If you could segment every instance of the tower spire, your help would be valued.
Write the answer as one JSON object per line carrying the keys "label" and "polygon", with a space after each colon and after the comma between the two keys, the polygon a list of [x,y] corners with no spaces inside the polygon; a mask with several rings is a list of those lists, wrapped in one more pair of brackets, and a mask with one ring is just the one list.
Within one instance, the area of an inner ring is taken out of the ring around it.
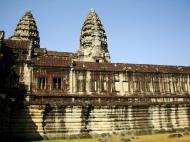
{"label": "tower spire", "polygon": [[33,42],[34,43],[34,47],[40,47],[40,41],[39,34],[35,20],[30,10],[27,10],[24,15],[19,21],[17,25],[13,35],[10,38],[10,39],[15,40],[29,40]]}
{"label": "tower spire", "polygon": [[77,51],[77,56],[78,60],[82,61],[99,62],[110,62],[110,56],[107,47],[107,39],[104,28],[99,18],[94,9],[90,9],[90,10],[85,20],[81,30],[80,39],[80,48],[78,52]]}

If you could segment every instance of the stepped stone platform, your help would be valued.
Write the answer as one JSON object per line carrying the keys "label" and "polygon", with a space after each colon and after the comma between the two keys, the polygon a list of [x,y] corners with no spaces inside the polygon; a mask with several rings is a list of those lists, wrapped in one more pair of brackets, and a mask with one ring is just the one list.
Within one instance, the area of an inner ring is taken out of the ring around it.
{"label": "stepped stone platform", "polygon": [[[189,100],[190,102],[190,97],[156,97],[158,98],[152,97],[137,98],[133,97],[118,97],[108,98],[104,97],[100,98],[88,97],[90,98],[84,97],[71,96],[65,98],[66,101],[69,98],[74,102],[70,103],[66,102],[60,100],[64,100],[64,97],[59,99],[57,103],[54,99],[54,103],[45,100],[48,98],[43,98],[43,105],[38,99],[42,99],[42,98],[35,98],[35,101],[31,101],[30,104],[26,104],[20,107],[13,108],[12,112],[11,123],[12,135],[17,138],[21,137],[25,137],[31,139],[54,139],[61,138],[84,137],[94,137],[104,135],[137,134],[137,135],[144,134],[148,134],[164,132],[171,132],[179,130],[190,129],[190,107]],[[89,101],[85,103],[79,103],[80,99],[84,102],[84,98]],[[116,102],[107,102],[104,100],[112,100],[112,98]],[[100,103],[95,103],[96,99]],[[172,103],[174,98],[176,103]],[[119,99],[121,103],[118,102]]]}

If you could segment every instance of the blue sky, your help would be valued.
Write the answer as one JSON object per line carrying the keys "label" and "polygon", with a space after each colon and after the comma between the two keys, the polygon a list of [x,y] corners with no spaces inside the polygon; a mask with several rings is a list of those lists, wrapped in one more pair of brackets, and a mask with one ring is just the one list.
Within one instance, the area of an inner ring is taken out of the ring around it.
{"label": "blue sky", "polygon": [[17,23],[24,14],[26,10],[31,10],[36,21],[40,35],[41,43],[41,47],[50,50],[73,52],[79,49],[79,37],[81,28],[85,18],[89,12],[90,8],[94,8],[99,16],[104,26],[108,39],[108,48],[111,56],[112,62],[128,63],[149,64],[180,65],[190,66],[190,0],[16,0],[0,0],[1,6],[0,19],[0,29],[4,30],[7,38],[13,33]]}

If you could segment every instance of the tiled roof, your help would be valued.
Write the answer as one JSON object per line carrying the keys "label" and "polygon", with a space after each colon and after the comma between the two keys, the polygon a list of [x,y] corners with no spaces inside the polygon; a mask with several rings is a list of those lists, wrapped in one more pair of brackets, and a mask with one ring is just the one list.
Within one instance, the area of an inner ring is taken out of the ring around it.
{"label": "tiled roof", "polygon": [[190,73],[190,67],[182,66],[173,66],[159,65],[141,64],[132,64],[114,63],[101,63],[83,62],[75,62],[75,69],[78,70],[86,70],[103,71],[120,71],[143,72],[150,72],[159,73],[157,72],[166,73]]}
{"label": "tiled roof", "polygon": [[4,43],[5,47],[13,48],[17,48],[26,49],[30,46],[30,41],[26,40],[11,40],[7,39],[3,41],[5,42]]}
{"label": "tiled roof", "polygon": [[[81,70],[100,71],[117,71],[146,72],[151,72],[158,73],[156,72],[167,73],[190,73],[190,67],[188,66],[174,66],[160,65],[140,64],[134,64],[114,63],[104,63],[84,62],[77,62],[77,61],[73,64],[75,64],[74,69],[77,70]],[[31,60],[34,65],[42,66],[55,67],[70,67],[71,65],[72,58],[75,54],[70,52],[65,52],[47,51],[45,54],[46,49],[42,48],[35,48],[35,52],[39,53],[43,52],[42,56],[40,56],[36,57]],[[7,40],[7,38],[4,42],[5,47],[27,49],[30,45],[30,41],[20,40]]]}
{"label": "tiled roof", "polygon": [[60,52],[52,51],[48,51],[47,54],[51,56],[65,56],[70,57],[74,54],[73,53],[69,52]]}
{"label": "tiled roof", "polygon": [[[132,64],[114,63],[103,63],[85,62],[77,62],[77,61],[73,63],[75,71],[76,70],[80,70],[99,71],[114,71],[141,72],[164,73],[190,73],[190,67],[182,66],[173,66],[159,65],[141,64]],[[57,67],[70,67],[71,65],[71,58],[67,58],[64,56],[55,56],[53,52],[49,53],[49,54],[32,59],[33,63],[36,65],[40,66]],[[64,55],[72,55],[72,53],[59,53],[55,55],[61,54]]]}
{"label": "tiled roof", "polygon": [[69,67],[70,65],[70,60],[67,60],[69,59],[63,56],[58,56],[44,55],[45,56],[40,56],[32,59],[32,63],[35,65],[40,66],[57,67]]}

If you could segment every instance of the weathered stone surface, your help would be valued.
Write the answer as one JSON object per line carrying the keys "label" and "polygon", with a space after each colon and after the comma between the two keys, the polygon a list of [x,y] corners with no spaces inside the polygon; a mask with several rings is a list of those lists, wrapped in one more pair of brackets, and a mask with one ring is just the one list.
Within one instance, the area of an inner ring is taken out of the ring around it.
{"label": "weathered stone surface", "polygon": [[17,25],[14,33],[10,38],[10,39],[17,40],[28,40],[32,41],[35,47],[40,47],[40,41],[39,34],[35,20],[31,12],[32,11],[26,11],[25,15],[21,18]]}
{"label": "weathered stone surface", "polygon": [[14,136],[24,136],[26,133],[28,138],[30,136],[33,138],[39,138],[39,136],[50,139],[57,138],[70,137],[79,136],[77,137],[86,136],[95,136],[105,134],[109,135],[118,134],[145,134],[159,132],[165,132],[183,129],[189,127],[190,114],[188,114],[188,110],[190,109],[190,105],[172,105],[168,106],[164,105],[160,106],[89,106],[91,105],[83,106],[47,105],[42,106],[40,105],[32,105],[18,110],[16,109],[12,118],[12,131]]}
{"label": "weathered stone surface", "polygon": [[89,13],[84,22],[83,26],[81,30],[80,39],[80,50],[75,54],[77,54],[77,58],[76,60],[80,61],[99,62],[110,62],[110,56],[107,47],[107,39],[104,28],[99,18],[94,9],[91,9]]}
{"label": "weathered stone surface", "polygon": [[[23,16],[18,24],[14,34],[9,40],[4,39],[2,34],[1,38],[3,58],[0,63],[0,94],[6,94],[8,98],[13,101],[9,104],[0,99],[0,114],[5,113],[0,119],[0,133],[9,135],[17,138],[48,139],[68,137],[88,137],[100,135],[103,136],[115,134],[145,134],[190,129],[190,67],[180,66],[146,65],[132,64],[110,63],[110,57],[108,52],[105,32],[100,20],[94,10],[91,10],[86,18],[81,31],[80,44],[80,49],[77,53],[73,53],[49,51],[43,48],[34,48],[39,46],[39,37],[35,21],[30,11]],[[8,106],[6,111],[3,109]]]}

